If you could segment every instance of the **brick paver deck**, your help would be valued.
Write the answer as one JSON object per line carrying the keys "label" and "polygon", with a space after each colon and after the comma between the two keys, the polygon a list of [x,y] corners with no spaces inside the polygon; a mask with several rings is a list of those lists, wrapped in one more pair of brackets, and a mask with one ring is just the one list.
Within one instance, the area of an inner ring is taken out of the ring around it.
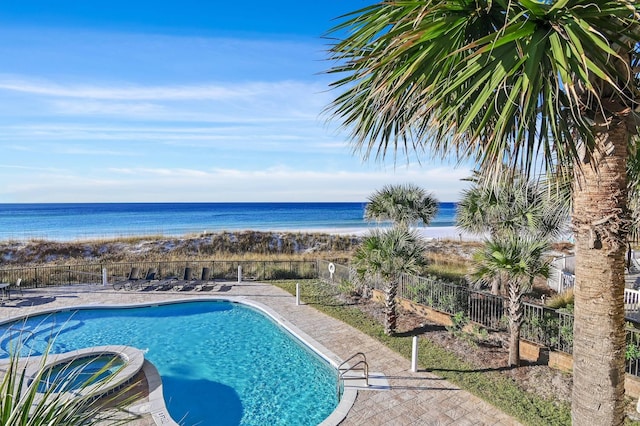
{"label": "brick paver deck", "polygon": [[[365,352],[371,372],[380,372],[386,375],[391,389],[384,391],[359,391],[355,403],[341,425],[517,425],[517,421],[481,399],[428,372],[411,373],[408,360],[352,327],[325,315],[309,305],[296,306],[294,297],[272,285],[253,282],[228,282],[219,284],[211,291],[155,292],[118,291],[99,285],[61,287],[42,289],[26,289],[23,296],[13,294],[13,299],[0,304],[0,320],[45,310],[73,306],[100,304],[126,304],[175,299],[196,298],[207,296],[226,296],[243,297],[264,304],[343,360],[358,352]],[[143,422],[135,422],[140,425],[150,423],[148,418]]]}

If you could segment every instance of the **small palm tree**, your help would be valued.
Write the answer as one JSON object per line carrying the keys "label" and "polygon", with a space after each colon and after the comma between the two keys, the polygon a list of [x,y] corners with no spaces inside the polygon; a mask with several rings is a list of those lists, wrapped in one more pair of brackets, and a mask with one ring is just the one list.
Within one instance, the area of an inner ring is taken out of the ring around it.
{"label": "small palm tree", "polygon": [[544,257],[544,253],[549,247],[548,240],[541,239],[528,235],[511,235],[506,237],[500,237],[486,241],[483,249],[476,252],[474,258],[476,265],[473,274],[477,279],[494,279],[499,276],[507,283],[509,298],[509,323],[510,333],[509,356],[509,365],[518,366],[520,361],[519,348],[520,332],[523,321],[523,309],[522,296],[532,288],[534,278],[540,276],[547,278],[549,274],[549,262]]}
{"label": "small palm tree", "polygon": [[385,333],[389,335],[395,334],[397,316],[396,297],[399,278],[401,274],[416,274],[420,272],[425,263],[423,254],[425,249],[422,241],[415,233],[399,227],[394,227],[388,230],[382,231],[376,230],[369,235],[356,250],[352,259],[352,264],[360,277],[379,275],[385,281]]}
{"label": "small palm tree", "polygon": [[[488,244],[495,241],[504,241],[521,236],[542,241],[549,241],[558,236],[566,227],[569,215],[567,203],[562,203],[556,189],[552,190],[547,182],[533,182],[520,175],[509,181],[488,182],[477,175],[471,179],[474,185],[464,192],[457,210],[457,223],[460,228],[476,234],[489,234],[490,238]],[[492,294],[499,295],[502,281],[502,274],[495,274],[479,282],[490,282]],[[506,293],[508,289],[503,289]]]}
{"label": "small palm tree", "polygon": [[555,237],[565,230],[569,217],[569,204],[563,198],[567,196],[554,187],[558,183],[554,180],[534,182],[520,174],[516,174],[507,180],[490,181],[476,173],[470,180],[473,184],[470,188],[464,191],[457,207],[457,226],[466,231],[475,234],[488,234],[493,237],[516,233],[522,230],[535,233],[545,237]]}
{"label": "small palm tree", "polygon": [[385,221],[391,221],[395,225],[408,229],[410,225],[420,222],[427,226],[436,215],[438,210],[438,202],[432,195],[419,186],[411,184],[404,184],[402,185],[387,185],[382,188],[369,197],[369,202],[366,206],[364,216],[366,220]]}

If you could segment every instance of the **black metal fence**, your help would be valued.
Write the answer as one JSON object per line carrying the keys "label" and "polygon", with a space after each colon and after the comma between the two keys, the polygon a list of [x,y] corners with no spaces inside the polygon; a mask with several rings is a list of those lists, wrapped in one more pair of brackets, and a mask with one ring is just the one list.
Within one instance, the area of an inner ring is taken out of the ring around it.
{"label": "black metal fence", "polygon": [[211,261],[137,262],[52,266],[43,266],[23,268],[0,269],[0,282],[14,283],[21,277],[21,285],[25,287],[38,287],[83,284],[98,284],[103,282],[103,269],[109,284],[115,282],[126,279],[133,268],[138,268],[143,278],[149,270],[156,270],[156,278],[178,277],[182,279],[186,268],[190,268],[195,279],[200,277],[203,268],[209,268],[212,279],[237,280],[240,266],[243,280],[307,279],[316,278],[318,274],[317,261]]}
{"label": "black metal fence", "polygon": [[[420,277],[408,275],[401,275],[398,285],[398,296],[441,312],[453,315],[461,312],[472,321],[493,330],[508,331],[508,299],[430,277]],[[573,328],[574,318],[572,313],[524,302],[524,321],[521,331],[521,338],[541,345],[553,350],[571,354],[573,349]],[[338,284],[344,281],[358,280],[354,270],[343,265],[332,264],[331,269],[328,262],[318,261],[319,278]],[[640,377],[640,330],[629,328],[627,332],[627,373]],[[384,290],[384,284],[380,277],[367,277],[367,285],[378,290]]]}

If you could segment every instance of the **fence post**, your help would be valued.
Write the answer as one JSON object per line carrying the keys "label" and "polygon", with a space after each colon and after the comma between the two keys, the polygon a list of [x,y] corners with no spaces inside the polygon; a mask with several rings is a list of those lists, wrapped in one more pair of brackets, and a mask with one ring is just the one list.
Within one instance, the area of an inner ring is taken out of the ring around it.
{"label": "fence post", "polygon": [[242,281],[242,266],[240,265],[238,265],[238,283],[241,283]]}
{"label": "fence post", "polygon": [[107,268],[102,268],[102,285],[105,286],[108,284],[107,275]]}
{"label": "fence post", "polygon": [[411,367],[411,371],[415,373],[416,372],[418,372],[418,336],[414,335],[412,341],[412,350]]}
{"label": "fence post", "polygon": [[299,306],[300,304],[300,284],[298,283],[296,283],[296,306]]}

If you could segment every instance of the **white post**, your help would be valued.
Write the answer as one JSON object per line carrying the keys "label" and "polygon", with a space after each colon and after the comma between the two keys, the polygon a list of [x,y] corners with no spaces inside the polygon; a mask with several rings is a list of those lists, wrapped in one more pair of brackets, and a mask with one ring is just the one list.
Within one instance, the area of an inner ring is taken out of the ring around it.
{"label": "white post", "polygon": [[102,270],[102,285],[104,286],[108,284],[107,274],[107,270],[108,269],[104,268]]}
{"label": "white post", "polygon": [[240,264],[238,267],[238,283],[242,282],[242,267]]}
{"label": "white post", "polygon": [[300,287],[299,283],[296,283],[296,306],[299,306],[300,304]]}
{"label": "white post", "polygon": [[413,336],[412,343],[412,352],[411,367],[411,371],[414,372],[418,372],[418,336]]}

